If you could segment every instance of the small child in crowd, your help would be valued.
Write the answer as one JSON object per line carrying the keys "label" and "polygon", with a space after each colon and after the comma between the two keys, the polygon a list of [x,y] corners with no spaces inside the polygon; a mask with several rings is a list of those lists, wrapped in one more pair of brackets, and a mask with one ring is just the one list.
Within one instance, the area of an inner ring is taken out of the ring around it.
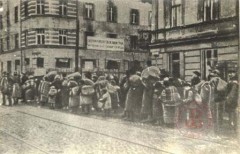
{"label": "small child in crowd", "polygon": [[48,103],[50,104],[50,108],[53,109],[55,108],[56,101],[57,89],[56,90],[55,86],[51,86],[49,92]]}
{"label": "small child in crowd", "polygon": [[103,90],[102,88],[102,94],[103,94],[101,98],[98,100],[103,104],[102,109],[103,107],[104,111],[105,116],[108,116],[109,118],[111,109],[112,108],[111,103],[111,97],[108,91],[106,91],[108,90],[104,88]]}

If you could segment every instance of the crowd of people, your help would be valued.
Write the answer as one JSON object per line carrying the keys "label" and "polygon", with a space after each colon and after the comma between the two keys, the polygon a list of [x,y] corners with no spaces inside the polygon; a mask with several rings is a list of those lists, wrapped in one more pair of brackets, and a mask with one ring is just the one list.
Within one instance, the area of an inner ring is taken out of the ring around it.
{"label": "crowd of people", "polygon": [[201,80],[201,73],[195,70],[189,83],[181,79],[169,76],[169,73],[154,66],[150,66],[141,71],[127,71],[125,75],[120,79],[114,75],[102,75],[98,76],[90,73],[85,73],[84,76],[77,72],[64,77],[60,74],[56,72],[50,72],[41,78],[37,78],[31,75],[22,74],[21,76],[15,72],[12,76],[6,72],[3,73],[0,82],[0,87],[3,105],[17,105],[20,100],[24,103],[36,103],[40,106],[46,106],[52,109],[56,108],[61,109],[69,110],[73,112],[79,110],[86,114],[90,114],[93,110],[97,112],[103,112],[104,116],[108,117],[116,113],[120,108],[123,111],[122,116],[125,120],[136,121],[140,121],[144,123],[152,123],[159,125],[176,124],[176,110],[183,106],[187,109],[183,111],[187,113],[187,126],[194,128],[201,127],[202,123],[197,122],[198,117],[198,108],[205,106],[204,114],[216,124],[221,125],[224,111],[229,114],[229,124],[234,127],[236,126],[236,112],[238,96],[238,91],[237,74],[233,72],[230,76],[230,80],[227,82],[220,78],[220,74],[218,70],[212,70],[209,74],[207,80]]}

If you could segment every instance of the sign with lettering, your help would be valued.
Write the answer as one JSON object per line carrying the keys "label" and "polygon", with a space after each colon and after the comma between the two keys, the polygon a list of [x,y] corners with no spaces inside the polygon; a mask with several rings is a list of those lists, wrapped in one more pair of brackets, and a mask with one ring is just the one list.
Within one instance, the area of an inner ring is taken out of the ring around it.
{"label": "sign with lettering", "polygon": [[124,51],[124,39],[109,38],[93,37],[88,37],[87,40],[87,49],[99,50],[116,51]]}

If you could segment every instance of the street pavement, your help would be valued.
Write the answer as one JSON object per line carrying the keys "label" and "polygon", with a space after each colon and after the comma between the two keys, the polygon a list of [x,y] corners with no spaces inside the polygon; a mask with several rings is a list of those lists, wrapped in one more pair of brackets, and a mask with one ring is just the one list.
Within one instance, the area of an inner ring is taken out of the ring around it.
{"label": "street pavement", "polygon": [[156,126],[144,125],[140,123],[135,123],[123,121],[121,119],[105,118],[97,116],[81,116],[48,109],[40,108],[24,105],[19,105],[14,107],[0,106],[0,153],[13,154],[11,153],[22,154],[36,154],[41,153],[56,154],[86,154],[98,154],[107,153],[111,154],[115,153],[138,154],[157,154],[161,153],[192,154],[206,154],[210,153],[225,154],[238,154],[240,150],[238,139],[220,137],[213,134],[203,134],[195,136],[190,133],[184,134],[180,130]]}

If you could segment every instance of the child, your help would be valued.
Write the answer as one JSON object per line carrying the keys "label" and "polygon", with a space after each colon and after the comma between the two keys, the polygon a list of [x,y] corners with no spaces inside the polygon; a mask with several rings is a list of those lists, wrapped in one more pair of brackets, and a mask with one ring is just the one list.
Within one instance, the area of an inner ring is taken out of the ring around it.
{"label": "child", "polygon": [[49,89],[49,94],[48,101],[50,104],[50,108],[54,109],[55,107],[56,100],[57,90],[55,87],[56,86],[51,86],[50,91]]}
{"label": "child", "polygon": [[106,91],[108,90],[104,88],[103,90],[102,88],[102,95],[103,93],[102,97],[98,100],[102,103],[103,103],[103,107],[101,107],[105,110],[104,111],[105,116],[110,116],[111,104],[111,97],[108,91]]}

